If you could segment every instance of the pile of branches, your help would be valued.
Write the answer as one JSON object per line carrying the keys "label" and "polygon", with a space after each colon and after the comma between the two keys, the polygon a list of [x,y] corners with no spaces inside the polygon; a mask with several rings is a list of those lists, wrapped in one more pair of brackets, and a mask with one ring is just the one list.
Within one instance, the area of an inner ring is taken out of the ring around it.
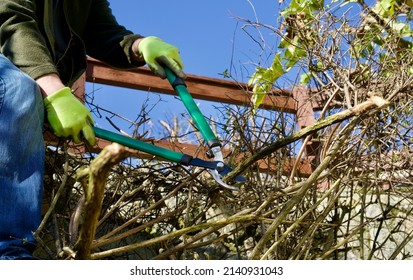
{"label": "pile of branches", "polygon": [[[260,66],[252,81],[255,93],[261,96],[276,88],[282,74],[294,69],[303,77],[289,80],[294,88],[298,80],[308,85],[308,102],[319,102],[316,123],[297,131],[297,116],[289,113],[261,111],[257,106],[248,107],[222,106],[220,122],[212,121],[229,154],[227,162],[235,168],[225,179],[229,181],[241,173],[247,178],[238,191],[223,189],[203,170],[155,160],[139,160],[132,157],[133,152],[116,144],[109,145],[99,154],[87,153],[75,154],[63,144],[48,151],[45,187],[45,203],[44,220],[35,235],[39,242],[38,257],[52,259],[413,259],[412,194],[413,178],[411,173],[413,100],[411,91],[413,58],[409,38],[391,13],[398,12],[410,15],[412,9],[404,4],[387,11],[379,10],[383,1],[376,1],[379,5],[369,7],[362,1],[343,1],[324,7],[321,1],[292,1],[285,9],[280,24],[276,27],[245,20],[243,29],[250,38],[249,28],[269,31],[280,38],[283,53],[273,54],[275,58],[267,69]],[[304,177],[285,169],[293,158],[298,162],[305,157],[305,147],[309,140],[320,142],[310,176]],[[188,131],[186,122],[184,129],[175,124],[169,134],[172,142]],[[344,12],[339,9],[346,7],[359,9],[357,13]],[[272,167],[266,171],[260,167],[262,160]]]}

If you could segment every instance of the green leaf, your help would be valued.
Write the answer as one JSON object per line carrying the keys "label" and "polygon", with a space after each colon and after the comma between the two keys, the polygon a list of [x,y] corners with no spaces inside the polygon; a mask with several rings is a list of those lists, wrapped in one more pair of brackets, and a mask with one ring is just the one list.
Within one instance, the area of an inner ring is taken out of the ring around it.
{"label": "green leaf", "polygon": [[255,111],[255,110],[259,108],[259,107],[262,103],[266,95],[267,94],[254,94],[252,98],[252,102],[254,105],[254,113]]}
{"label": "green leaf", "polygon": [[287,40],[283,38],[278,46],[278,48],[282,48],[280,49],[286,48],[291,45],[291,41],[289,40]]}
{"label": "green leaf", "polygon": [[322,0],[312,0],[310,4],[311,11],[312,10],[321,10],[324,6],[324,1]]}
{"label": "green leaf", "polygon": [[281,12],[281,16],[286,17],[290,15],[295,15],[295,14],[304,12],[306,19],[309,15],[310,17],[312,11],[320,10],[322,9],[324,5],[324,1],[322,0],[292,0],[289,6]]}
{"label": "green leaf", "polygon": [[301,75],[300,80],[300,84],[303,85],[307,85],[310,81],[312,79],[313,75],[310,71],[309,73],[304,73],[306,74]]}
{"label": "green leaf", "polygon": [[408,24],[394,21],[393,19],[389,24],[394,31],[400,34],[400,36],[404,37],[408,37],[412,36],[412,32],[410,27]]}
{"label": "green leaf", "polygon": [[395,9],[395,0],[378,0],[376,4],[373,8],[373,11],[383,18],[385,18],[394,15]]}
{"label": "green leaf", "polygon": [[272,71],[271,75],[270,80],[272,80],[272,83],[282,75],[285,73],[283,67],[282,62],[281,55],[282,54],[278,53],[277,54],[274,58],[271,67]]}
{"label": "green leaf", "polygon": [[287,69],[284,71],[288,72],[299,60],[307,55],[307,54],[304,49],[300,48],[298,45],[298,43],[293,43],[295,44],[290,44],[289,48],[288,46],[285,52],[284,58],[287,62],[285,68]]}
{"label": "green leaf", "polygon": [[253,97],[252,101],[255,109],[260,106],[265,96],[271,89],[276,80],[285,73],[282,62],[281,53],[279,52],[274,58],[271,67],[267,68],[259,67],[256,68],[256,72],[252,75],[247,85],[253,86]]}

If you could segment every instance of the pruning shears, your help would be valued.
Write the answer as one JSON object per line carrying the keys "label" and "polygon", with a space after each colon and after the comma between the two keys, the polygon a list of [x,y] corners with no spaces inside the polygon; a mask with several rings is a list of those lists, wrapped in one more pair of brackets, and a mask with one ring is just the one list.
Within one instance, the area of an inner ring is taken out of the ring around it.
{"label": "pruning shears", "polygon": [[[205,141],[209,148],[208,155],[214,159],[212,161],[208,161],[175,151],[161,147],[116,133],[96,127],[94,129],[96,137],[123,145],[161,158],[187,166],[195,166],[207,169],[218,184],[225,188],[232,190],[238,190],[238,187],[229,185],[222,180],[223,177],[233,170],[224,163],[221,147],[221,143],[214,133],[197,106],[187,88],[184,80],[178,77],[169,69],[165,68],[167,79],[184,104],[187,110],[190,114]],[[246,180],[242,175],[238,175],[234,180],[236,182],[245,182]]]}

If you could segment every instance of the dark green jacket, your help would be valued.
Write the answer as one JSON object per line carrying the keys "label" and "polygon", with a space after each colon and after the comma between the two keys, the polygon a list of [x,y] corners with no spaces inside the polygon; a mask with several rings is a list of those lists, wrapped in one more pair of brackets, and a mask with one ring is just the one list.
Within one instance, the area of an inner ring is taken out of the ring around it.
{"label": "dark green jacket", "polygon": [[135,34],[118,24],[110,8],[107,0],[63,0],[63,11],[67,23],[66,27],[71,37],[63,56],[58,56],[54,49],[57,44],[58,37],[54,37],[52,31],[53,25],[52,0],[0,0],[0,51],[19,68],[35,79],[46,74],[55,73],[59,74],[64,83],[70,84],[82,74],[86,67],[86,54],[117,68],[126,68],[134,66],[131,60],[129,51],[133,41],[141,36]]}

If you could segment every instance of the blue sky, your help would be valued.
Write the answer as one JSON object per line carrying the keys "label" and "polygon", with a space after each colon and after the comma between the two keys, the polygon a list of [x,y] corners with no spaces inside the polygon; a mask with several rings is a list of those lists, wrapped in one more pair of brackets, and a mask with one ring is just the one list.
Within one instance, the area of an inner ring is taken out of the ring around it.
{"label": "blue sky", "polygon": [[[125,26],[132,31],[147,36],[157,36],[179,48],[185,67],[185,72],[192,74],[217,78],[221,78],[221,73],[228,68],[237,80],[246,81],[254,68],[254,64],[260,60],[261,47],[250,38],[242,29],[243,23],[236,18],[238,17],[255,20],[257,16],[259,22],[275,26],[278,19],[279,4],[277,0],[214,0],[202,1],[180,0],[176,1],[136,0],[109,0],[113,12],[119,23]],[[132,119],[136,118],[144,101],[149,98],[150,102],[149,107],[156,104],[155,108],[150,112],[153,122],[157,122],[157,118],[164,119],[187,112],[176,98],[163,95],[156,95],[94,84],[96,85],[88,85],[87,91],[95,91],[95,103],[102,107]],[[199,107],[206,116],[214,116],[213,104],[203,101],[199,101]],[[262,30],[262,34],[269,43],[269,47],[274,47],[277,37],[268,30]],[[94,117],[99,127],[107,128],[108,124],[106,120]],[[128,126],[117,119],[115,123],[126,130]],[[258,34],[250,27],[249,28],[255,38]],[[162,102],[158,102],[161,97]]]}

